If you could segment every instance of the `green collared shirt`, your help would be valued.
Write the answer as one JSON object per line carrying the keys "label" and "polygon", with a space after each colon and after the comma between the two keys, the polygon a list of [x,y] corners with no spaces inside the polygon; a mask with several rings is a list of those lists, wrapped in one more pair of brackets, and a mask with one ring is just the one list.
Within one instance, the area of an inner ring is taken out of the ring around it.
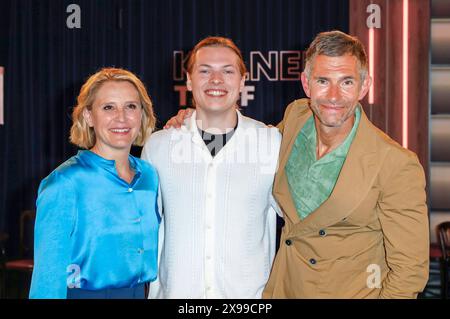
{"label": "green collared shirt", "polygon": [[327,200],[332,192],[337,180],[351,144],[354,138],[362,114],[358,106],[355,111],[356,116],[353,128],[342,144],[335,149],[318,160],[316,158],[317,133],[314,123],[314,115],[309,118],[298,135],[294,144],[288,161],[285,168],[291,195],[296,207],[298,215],[302,220],[319,207],[323,202]]}

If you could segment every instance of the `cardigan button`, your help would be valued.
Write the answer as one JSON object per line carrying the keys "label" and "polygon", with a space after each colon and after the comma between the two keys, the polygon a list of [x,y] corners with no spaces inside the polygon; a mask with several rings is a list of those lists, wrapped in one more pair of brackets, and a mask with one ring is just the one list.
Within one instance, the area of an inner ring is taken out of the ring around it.
{"label": "cardigan button", "polygon": [[319,235],[323,237],[327,235],[326,234],[325,229],[324,231],[323,229],[319,231]]}
{"label": "cardigan button", "polygon": [[313,265],[315,265],[317,261],[313,258],[312,258],[308,261]]}
{"label": "cardigan button", "polygon": [[292,243],[292,241],[288,239],[285,241],[286,245],[290,246]]}

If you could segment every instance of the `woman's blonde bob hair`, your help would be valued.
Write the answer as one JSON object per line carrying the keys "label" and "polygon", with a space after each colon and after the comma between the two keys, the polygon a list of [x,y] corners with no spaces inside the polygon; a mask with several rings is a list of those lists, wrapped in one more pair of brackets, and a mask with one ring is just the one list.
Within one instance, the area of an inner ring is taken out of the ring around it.
{"label": "woman's blonde bob hair", "polygon": [[132,84],[138,91],[143,112],[142,115],[141,126],[137,137],[133,145],[143,146],[146,138],[155,128],[156,120],[154,114],[151,100],[142,81],[134,74],[126,70],[118,68],[103,68],[88,79],[83,85],[77,98],[77,104],[74,108],[72,116],[73,122],[70,133],[70,141],[74,144],[82,148],[89,149],[95,145],[96,139],[94,129],[88,125],[83,115],[84,109],[92,110],[91,109],[99,89],[105,82],[112,81],[126,81]]}

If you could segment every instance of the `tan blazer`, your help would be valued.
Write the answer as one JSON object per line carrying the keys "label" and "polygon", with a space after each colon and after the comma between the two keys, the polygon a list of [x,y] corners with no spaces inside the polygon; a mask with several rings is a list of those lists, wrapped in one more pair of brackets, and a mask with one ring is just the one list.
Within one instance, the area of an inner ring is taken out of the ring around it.
{"label": "tan blazer", "polygon": [[283,134],[280,156],[280,166],[274,182],[274,195],[284,213],[285,225],[282,232],[279,251],[276,256],[270,277],[263,294],[265,298],[415,298],[423,289],[428,279],[429,261],[429,230],[426,201],[424,172],[415,154],[403,148],[374,126],[363,112],[358,129],[335,187],[328,200],[303,220],[299,219],[290,192],[285,172],[285,167],[295,140],[306,121],[312,115],[306,99],[294,101],[287,109],[283,121],[279,127]]}

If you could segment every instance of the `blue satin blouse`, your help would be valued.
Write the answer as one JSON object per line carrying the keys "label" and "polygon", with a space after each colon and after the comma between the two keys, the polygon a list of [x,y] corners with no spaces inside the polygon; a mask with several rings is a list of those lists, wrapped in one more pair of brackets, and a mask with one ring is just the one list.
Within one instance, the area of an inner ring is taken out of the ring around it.
{"label": "blue satin blouse", "polygon": [[35,233],[34,267],[30,292],[30,298],[67,298],[67,288],[78,288],[92,290],[132,287],[138,284],[155,280],[157,275],[157,262],[158,234],[160,219],[157,207],[158,179],[157,172],[149,163],[129,155],[129,161],[136,174],[130,185],[118,176],[114,160],[107,160],[90,151],[79,151],[77,155],[66,161],[41,182],[38,194]]}

